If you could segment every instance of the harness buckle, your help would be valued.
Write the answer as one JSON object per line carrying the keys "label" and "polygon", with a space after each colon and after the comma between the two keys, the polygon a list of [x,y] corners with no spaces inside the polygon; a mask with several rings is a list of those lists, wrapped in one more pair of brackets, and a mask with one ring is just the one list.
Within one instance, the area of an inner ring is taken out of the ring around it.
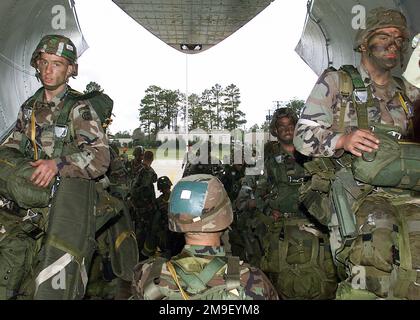
{"label": "harness buckle", "polygon": [[362,89],[358,88],[360,89],[355,89],[353,92],[354,97],[357,102],[362,103],[366,103],[368,100],[368,93],[366,89]]}
{"label": "harness buckle", "polygon": [[389,131],[388,134],[389,134],[398,140],[400,140],[402,136],[401,133],[400,133],[396,131]]}
{"label": "harness buckle", "polygon": [[35,212],[30,209],[29,210],[28,208],[27,213],[25,217],[23,217],[22,221],[31,220],[37,216],[38,216],[38,213]]}

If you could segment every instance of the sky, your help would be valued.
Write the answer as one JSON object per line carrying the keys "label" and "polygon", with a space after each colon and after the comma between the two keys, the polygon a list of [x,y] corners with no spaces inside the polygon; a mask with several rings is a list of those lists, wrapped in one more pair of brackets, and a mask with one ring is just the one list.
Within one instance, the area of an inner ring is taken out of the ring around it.
{"label": "sky", "polygon": [[296,98],[306,100],[317,78],[315,74],[294,51],[304,27],[307,0],[282,1],[276,0],[258,15],[232,35],[215,46],[201,53],[187,56],[169,46],[142,27],[110,0],[76,0],[76,10],[82,32],[89,46],[79,60],[79,76],[70,82],[71,86],[78,90],[83,90],[90,81],[96,81],[114,101],[114,120],[109,130],[113,133],[126,130],[131,132],[140,125],[138,117],[140,101],[144,97],[145,91],[150,85],[157,85],[163,88],[198,94],[218,83],[225,87],[232,83],[239,87],[241,94],[241,110],[246,113],[247,129],[254,124],[262,124],[269,109],[273,109],[275,105],[274,101],[285,101]]}

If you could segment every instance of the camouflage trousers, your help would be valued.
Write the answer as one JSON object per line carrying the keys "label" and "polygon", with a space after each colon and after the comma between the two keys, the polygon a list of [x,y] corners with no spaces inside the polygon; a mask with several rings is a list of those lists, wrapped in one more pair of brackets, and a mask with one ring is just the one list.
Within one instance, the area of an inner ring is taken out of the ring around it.
{"label": "camouflage trousers", "polygon": [[152,222],[153,216],[155,211],[153,210],[141,208],[135,208],[134,219],[135,231],[136,237],[138,244],[139,252],[141,252],[144,247],[145,242],[149,234],[150,237],[152,229]]}

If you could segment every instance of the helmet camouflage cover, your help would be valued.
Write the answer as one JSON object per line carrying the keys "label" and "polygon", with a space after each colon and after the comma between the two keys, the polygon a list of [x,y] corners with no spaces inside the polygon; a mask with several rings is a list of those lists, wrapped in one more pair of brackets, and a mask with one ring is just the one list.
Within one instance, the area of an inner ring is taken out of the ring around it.
{"label": "helmet camouflage cover", "polygon": [[136,146],[133,151],[133,156],[136,158],[140,155],[145,153],[145,150],[143,146]]}
{"label": "helmet camouflage cover", "polygon": [[168,213],[169,229],[175,232],[215,232],[224,230],[232,223],[233,219],[232,207],[230,201],[222,183],[215,177],[211,175],[201,174],[186,177],[180,180],[175,186],[170,196]]}
{"label": "helmet camouflage cover", "polygon": [[171,185],[172,187],[172,183],[168,176],[161,176],[163,177],[159,177],[159,179],[157,181],[157,189],[161,191],[165,188],[170,188]]}
{"label": "helmet camouflage cover", "polygon": [[276,125],[279,118],[286,117],[290,118],[295,125],[296,125],[298,119],[296,113],[293,109],[288,107],[286,107],[282,108],[276,109],[272,117],[270,124],[270,133],[275,137],[277,137],[277,129]]}
{"label": "helmet camouflage cover", "polygon": [[30,63],[32,67],[37,68],[37,61],[41,53],[47,53],[56,55],[62,57],[66,58],[69,62],[75,66],[75,70],[72,76],[77,76],[78,73],[77,68],[77,49],[73,42],[68,38],[64,36],[60,35],[46,35],[40,41],[32,55],[31,61]]}
{"label": "helmet camouflage cover", "polygon": [[393,27],[398,28],[402,33],[404,38],[407,39],[409,38],[409,30],[407,24],[406,18],[401,12],[396,10],[380,7],[374,9],[369,12],[369,15],[366,20],[366,28],[358,31],[355,38],[354,49],[356,51],[360,51],[360,47],[366,39],[370,37],[377,29]]}

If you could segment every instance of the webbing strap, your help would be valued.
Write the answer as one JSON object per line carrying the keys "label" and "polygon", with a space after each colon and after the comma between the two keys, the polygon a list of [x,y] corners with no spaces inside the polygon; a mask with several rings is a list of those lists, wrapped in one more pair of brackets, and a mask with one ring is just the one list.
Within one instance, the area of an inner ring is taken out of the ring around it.
{"label": "webbing strap", "polygon": [[170,261],[167,261],[166,264],[167,268],[175,282],[180,291],[182,296],[184,300],[190,300],[190,298],[188,294],[186,293],[182,287],[179,282],[178,276],[176,272],[174,267]]}
{"label": "webbing strap", "polygon": [[34,152],[34,159],[35,161],[38,160],[38,150],[36,140],[36,127],[35,108],[35,102],[36,102],[35,100],[32,108],[31,119],[31,142],[33,146]]}
{"label": "webbing strap", "polygon": [[[66,98],[66,101],[56,121],[55,125],[65,126],[67,124],[70,113],[74,105],[77,101],[78,99],[76,95],[77,92],[69,89],[69,94],[68,92],[69,97]],[[54,149],[53,153],[52,158],[56,158],[61,156],[63,149],[65,141],[65,137],[63,137],[59,139],[55,139],[54,145]]]}
{"label": "webbing strap", "polygon": [[226,281],[226,287],[228,291],[235,289],[240,287],[240,268],[239,257],[233,256],[228,256],[227,267],[227,272],[225,277]]}
{"label": "webbing strap", "polygon": [[186,272],[182,266],[182,262],[176,260],[172,261],[174,265],[175,269],[177,273],[192,292],[197,293],[202,291],[207,288],[207,284],[221,268],[225,266],[226,264],[225,260],[219,257],[214,257],[199,273],[191,272]]}
{"label": "webbing strap", "polygon": [[118,250],[121,245],[125,239],[131,236],[132,237],[135,239],[136,239],[135,233],[132,231],[127,231],[129,230],[122,232],[117,238],[115,241],[115,250]]}

